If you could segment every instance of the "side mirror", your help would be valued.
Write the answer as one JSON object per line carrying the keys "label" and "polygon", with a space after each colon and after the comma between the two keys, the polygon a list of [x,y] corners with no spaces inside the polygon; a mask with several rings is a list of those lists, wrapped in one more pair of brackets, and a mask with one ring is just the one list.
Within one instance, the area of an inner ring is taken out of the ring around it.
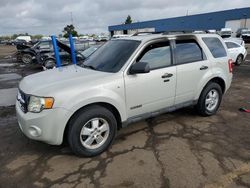
{"label": "side mirror", "polygon": [[134,64],[133,64],[130,69],[130,74],[137,74],[148,73],[150,72],[150,68],[148,63],[142,62],[138,62]]}

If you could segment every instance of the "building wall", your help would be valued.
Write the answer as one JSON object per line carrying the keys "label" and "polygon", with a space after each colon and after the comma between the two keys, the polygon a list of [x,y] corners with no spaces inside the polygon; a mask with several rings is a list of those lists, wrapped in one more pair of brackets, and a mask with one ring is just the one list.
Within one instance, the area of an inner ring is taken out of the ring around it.
{"label": "building wall", "polygon": [[[247,8],[235,9],[216,12],[201,14],[172,18],[156,20],[151,21],[139,22],[130,24],[126,24],[111,26],[108,27],[109,31],[139,30],[141,29],[150,28],[154,28],[155,32],[169,31],[198,30],[204,30],[213,29],[220,30],[220,29],[225,27],[227,21],[238,20],[243,20],[243,21],[248,18],[250,18],[250,7]],[[248,25],[249,21],[247,21]],[[242,21],[241,24],[242,26]]]}
{"label": "building wall", "polygon": [[234,34],[239,28],[250,28],[250,19],[239,19],[237,20],[230,20],[226,21],[225,26],[227,28],[231,28]]}

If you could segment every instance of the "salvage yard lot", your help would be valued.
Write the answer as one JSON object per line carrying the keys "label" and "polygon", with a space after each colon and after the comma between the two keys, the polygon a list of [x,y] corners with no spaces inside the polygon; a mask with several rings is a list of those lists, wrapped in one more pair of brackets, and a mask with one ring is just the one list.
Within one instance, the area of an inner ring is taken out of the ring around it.
{"label": "salvage yard lot", "polygon": [[[234,67],[234,76],[232,86],[225,96],[217,115],[210,117],[201,117],[197,115],[193,108],[186,108],[133,124],[119,131],[112,147],[106,152],[94,158],[79,158],[74,155],[67,146],[52,146],[27,139],[21,132],[18,127],[14,106],[0,107],[0,187],[119,187],[221,187],[250,187],[250,114],[238,111],[240,107],[250,108],[250,55],[241,67]],[[0,76],[5,75],[4,79],[0,77],[0,96],[3,89],[16,88],[22,76],[41,71],[41,67],[31,66],[23,66],[11,59],[1,59],[0,64]],[[8,52],[13,53],[12,47],[8,47]],[[0,54],[2,58],[9,54],[4,51],[4,55]]]}

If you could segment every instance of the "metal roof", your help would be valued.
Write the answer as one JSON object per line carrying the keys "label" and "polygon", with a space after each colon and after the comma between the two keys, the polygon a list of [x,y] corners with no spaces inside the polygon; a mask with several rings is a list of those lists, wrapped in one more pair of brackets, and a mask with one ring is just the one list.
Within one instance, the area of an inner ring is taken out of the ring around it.
{"label": "metal roof", "polygon": [[163,19],[148,21],[140,22],[129,24],[114,25],[108,27],[109,31],[123,30],[127,30],[147,28],[155,28],[155,32],[168,31],[188,30],[186,29],[193,30],[203,30],[214,29],[218,30],[224,27],[225,27],[225,22],[228,20],[236,20],[250,18],[250,7],[245,8],[235,9],[234,9],[215,12],[200,14],[185,16],[171,18]]}

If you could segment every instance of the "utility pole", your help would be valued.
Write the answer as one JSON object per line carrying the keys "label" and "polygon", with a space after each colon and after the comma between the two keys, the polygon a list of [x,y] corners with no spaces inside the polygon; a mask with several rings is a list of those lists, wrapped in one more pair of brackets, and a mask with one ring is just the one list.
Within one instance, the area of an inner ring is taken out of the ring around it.
{"label": "utility pole", "polygon": [[243,14],[243,15],[245,19],[244,22],[245,20],[244,27],[245,28],[246,28],[247,22],[247,14]]}
{"label": "utility pole", "polygon": [[188,16],[189,12],[187,9],[186,16]]}
{"label": "utility pole", "polygon": [[71,19],[71,23],[73,26],[73,14],[74,13],[70,12]]}

